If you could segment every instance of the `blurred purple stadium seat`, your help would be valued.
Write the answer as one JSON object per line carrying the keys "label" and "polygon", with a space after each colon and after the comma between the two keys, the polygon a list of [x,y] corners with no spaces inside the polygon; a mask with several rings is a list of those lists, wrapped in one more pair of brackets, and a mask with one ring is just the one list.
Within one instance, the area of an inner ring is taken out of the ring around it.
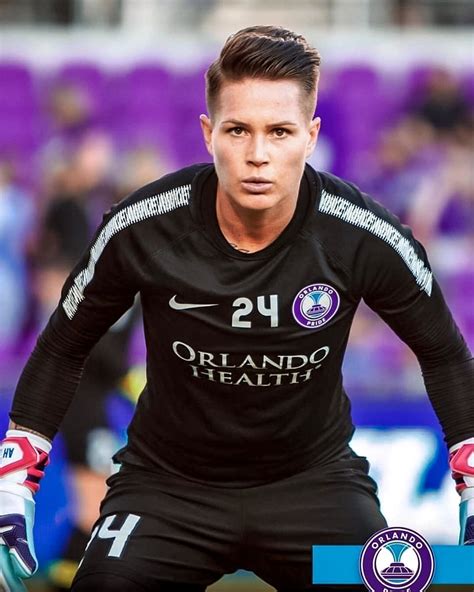
{"label": "blurred purple stadium seat", "polygon": [[14,117],[11,113],[8,117],[3,111],[0,116],[0,153],[15,153],[28,152],[34,150],[37,146],[39,141],[38,134],[39,123],[36,114],[29,110],[22,111],[18,110]]}
{"label": "blurred purple stadium seat", "polygon": [[29,108],[37,106],[37,98],[35,90],[34,79],[33,75],[27,65],[21,62],[11,61],[0,62],[0,111],[9,110],[21,110],[27,107]]}
{"label": "blurred purple stadium seat", "polygon": [[89,90],[92,93],[101,93],[103,89],[104,83],[106,76],[102,69],[96,64],[88,62],[71,62],[64,65],[55,73],[55,80],[70,84]]}
{"label": "blurred purple stadium seat", "polygon": [[333,93],[331,100],[333,104],[332,109],[336,110],[335,122],[343,136],[342,141],[339,145],[339,152],[338,156],[341,168],[337,173],[345,176],[353,176],[357,179],[357,171],[361,166],[360,160],[354,159],[354,154],[361,158],[375,146],[387,109],[387,105],[384,99],[382,76],[374,67],[364,64],[355,64],[340,69],[335,73],[334,86],[337,91]]}
{"label": "blurred purple stadium seat", "polygon": [[197,161],[203,162],[210,159],[203,140],[199,120],[200,114],[207,113],[205,98],[205,68],[199,68],[195,71],[175,74],[171,81],[171,88],[173,107],[173,120],[174,126],[172,140],[172,147],[175,160],[183,166]]}
{"label": "blurred purple stadium seat", "polygon": [[474,208],[471,201],[454,194],[445,207],[442,213],[439,221],[437,230],[439,234],[449,234],[453,235],[461,233],[468,233],[474,231]]}
{"label": "blurred purple stadium seat", "polygon": [[33,74],[26,64],[20,62],[4,61],[0,63],[0,155],[13,156],[31,152],[38,147],[41,138],[42,124],[39,102],[38,91]]}
{"label": "blurred purple stadium seat", "polygon": [[335,78],[335,86],[344,92],[360,92],[365,94],[378,85],[380,80],[380,75],[376,68],[368,64],[363,63],[359,64],[354,64],[340,68],[337,72]]}
{"label": "blurred purple stadium seat", "polygon": [[470,105],[474,107],[474,69],[473,71],[467,72],[461,75],[461,86],[465,97],[468,101]]}
{"label": "blurred purple stadium seat", "polygon": [[458,271],[451,279],[451,291],[454,297],[466,303],[471,311],[473,317],[474,315],[474,307],[471,306],[474,299],[474,275],[472,267]]}
{"label": "blurred purple stadium seat", "polygon": [[158,63],[144,63],[134,67],[126,72],[114,77],[111,81],[109,87],[108,105],[110,110],[108,124],[119,145],[124,148],[144,144],[160,146],[168,144],[173,129],[173,111],[170,92],[170,73]]}
{"label": "blurred purple stadium seat", "polygon": [[471,264],[469,267],[459,270],[448,278],[444,278],[443,287],[447,301],[453,313],[455,319],[464,335],[467,343],[472,345],[474,342],[474,307],[471,305],[474,300],[474,270]]}
{"label": "blurred purple stadium seat", "polygon": [[[344,160],[344,129],[339,123],[339,112],[334,97],[335,90],[331,87],[324,87],[318,91],[318,99],[316,109],[316,116],[321,117],[321,128],[320,137],[324,139],[331,147],[333,154],[331,166],[331,170],[335,172],[343,170]],[[315,158],[318,159],[318,147],[315,154]]]}

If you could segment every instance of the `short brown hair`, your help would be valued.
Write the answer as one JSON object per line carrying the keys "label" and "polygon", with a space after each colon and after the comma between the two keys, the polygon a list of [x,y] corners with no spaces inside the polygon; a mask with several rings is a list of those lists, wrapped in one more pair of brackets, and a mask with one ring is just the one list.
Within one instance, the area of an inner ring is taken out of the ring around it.
{"label": "short brown hair", "polygon": [[214,111],[222,84],[226,81],[237,81],[247,78],[260,78],[270,80],[288,79],[298,81],[307,98],[312,98],[311,106],[313,110],[319,76],[320,56],[317,50],[310,45],[304,37],[281,27],[271,26],[253,26],[241,30],[228,38],[217,60],[211,64],[206,74],[206,102],[210,114]]}

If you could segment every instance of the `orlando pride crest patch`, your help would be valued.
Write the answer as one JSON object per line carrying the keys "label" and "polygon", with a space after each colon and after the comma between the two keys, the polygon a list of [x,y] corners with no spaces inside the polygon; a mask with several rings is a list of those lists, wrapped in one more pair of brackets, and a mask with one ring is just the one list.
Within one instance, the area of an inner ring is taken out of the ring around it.
{"label": "orlando pride crest patch", "polygon": [[334,317],[338,310],[340,305],[340,298],[338,293],[332,286],[322,283],[314,283],[303,288],[299,291],[294,299],[292,309],[293,316],[298,323],[305,328],[314,329],[320,328],[327,323]]}

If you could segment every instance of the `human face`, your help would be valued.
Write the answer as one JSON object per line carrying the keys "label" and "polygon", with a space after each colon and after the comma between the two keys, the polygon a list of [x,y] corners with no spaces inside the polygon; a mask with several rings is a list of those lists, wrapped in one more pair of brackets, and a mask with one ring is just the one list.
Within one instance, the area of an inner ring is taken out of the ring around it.
{"label": "human face", "polygon": [[201,115],[201,123],[207,148],[213,158],[218,179],[217,201],[220,207],[231,207],[234,212],[244,214],[270,211],[283,216],[294,211],[306,159],[310,156],[315,146],[320,126],[319,118],[311,119],[299,83],[293,80],[271,80],[246,78],[240,81],[227,81],[222,86],[215,110],[210,119],[206,116]]}

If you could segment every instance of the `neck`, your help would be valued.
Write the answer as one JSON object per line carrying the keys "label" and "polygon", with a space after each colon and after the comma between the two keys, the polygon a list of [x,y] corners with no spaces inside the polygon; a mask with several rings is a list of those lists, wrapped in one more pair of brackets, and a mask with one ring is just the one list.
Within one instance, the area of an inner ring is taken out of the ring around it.
{"label": "neck", "polygon": [[279,208],[273,208],[259,211],[243,209],[220,193],[218,187],[216,203],[216,211],[219,227],[224,236],[231,246],[242,252],[252,253],[263,249],[276,240],[286,227],[292,218],[296,208],[297,196],[291,203],[291,207]]}

